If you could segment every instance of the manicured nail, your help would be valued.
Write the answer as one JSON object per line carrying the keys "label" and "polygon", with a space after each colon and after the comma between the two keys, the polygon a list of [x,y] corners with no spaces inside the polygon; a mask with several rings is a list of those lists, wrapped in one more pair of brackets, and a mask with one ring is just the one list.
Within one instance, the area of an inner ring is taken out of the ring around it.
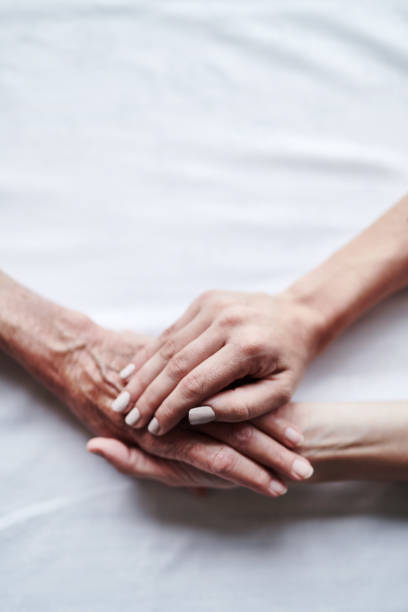
{"label": "manicured nail", "polygon": [[304,438],[302,434],[301,434],[293,428],[292,427],[288,427],[285,431],[285,436],[288,441],[295,445],[299,445],[303,440]]}
{"label": "manicured nail", "polygon": [[274,495],[284,495],[287,491],[287,487],[286,487],[281,483],[277,481],[272,481],[269,488]]}
{"label": "manicured nail", "polygon": [[295,476],[303,479],[307,479],[311,477],[314,471],[313,467],[306,461],[302,459],[296,459],[293,464],[292,468],[292,472]]}
{"label": "manicured nail", "polygon": [[127,415],[125,418],[125,421],[127,425],[132,426],[136,424],[140,417],[140,413],[137,407],[134,407]]}
{"label": "manicured nail", "polygon": [[112,407],[113,411],[120,413],[124,411],[128,405],[131,397],[129,392],[127,391],[122,391],[112,403]]}
{"label": "manicured nail", "polygon": [[129,364],[123,368],[119,374],[119,377],[122,379],[126,379],[135,371],[136,367],[133,363],[131,363]]}
{"label": "manicured nail", "polygon": [[160,425],[158,420],[154,417],[150,422],[148,425],[148,430],[151,434],[156,435],[157,435],[160,429]]}
{"label": "manicured nail", "polygon": [[216,416],[214,410],[209,406],[201,406],[189,410],[189,414],[188,416],[190,425],[198,425],[208,423],[215,420]]}

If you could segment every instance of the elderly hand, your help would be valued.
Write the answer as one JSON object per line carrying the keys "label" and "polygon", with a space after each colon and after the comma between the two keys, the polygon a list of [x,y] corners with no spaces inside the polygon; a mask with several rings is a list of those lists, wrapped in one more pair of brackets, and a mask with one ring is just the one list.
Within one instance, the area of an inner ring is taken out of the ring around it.
{"label": "elderly hand", "polygon": [[[151,479],[159,481],[170,486],[185,487],[229,488],[235,486],[231,481],[225,479],[234,467],[235,460],[227,446],[220,450],[214,464],[216,476],[188,465],[180,460],[184,452],[181,447],[175,452],[163,446],[163,441],[172,434],[152,440],[159,445],[150,449],[160,454],[164,452],[164,456],[178,457],[178,460],[164,460],[141,449],[112,438],[99,437],[91,439],[87,445],[88,450],[103,457],[120,472],[139,478]],[[224,442],[244,454],[269,466],[272,460],[275,469],[280,462],[282,470],[285,463],[283,448],[276,441],[285,437],[284,433],[289,423],[282,414],[278,419],[273,413],[259,418],[255,424],[209,424],[198,427],[199,431],[215,439]],[[310,478],[314,472],[310,464],[302,459],[296,459],[292,467],[292,472],[298,470],[296,479],[301,480]],[[278,488],[275,494],[279,494]]]}
{"label": "elderly hand", "polygon": [[195,425],[213,420],[232,422],[249,420],[278,408],[289,401],[309,360],[315,355],[319,317],[307,307],[297,302],[287,292],[274,296],[261,293],[243,293],[223,291],[208,291],[194,301],[181,318],[141,351],[123,372],[123,376],[131,377],[125,389],[114,402],[112,409],[128,413],[125,422],[135,428],[141,428],[147,424],[151,433],[158,435],[167,434],[189,411],[190,423]]}

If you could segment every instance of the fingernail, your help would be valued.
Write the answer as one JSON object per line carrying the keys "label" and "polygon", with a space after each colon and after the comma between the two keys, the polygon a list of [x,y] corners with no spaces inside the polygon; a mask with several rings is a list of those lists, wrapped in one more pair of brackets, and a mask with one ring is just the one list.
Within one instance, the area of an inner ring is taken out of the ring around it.
{"label": "fingernail", "polygon": [[284,495],[287,491],[287,487],[286,487],[281,483],[277,481],[272,481],[269,487],[271,491],[274,495]]}
{"label": "fingernail", "polygon": [[133,363],[130,363],[120,371],[119,376],[121,379],[125,379],[127,378],[135,371],[136,367]]}
{"label": "fingernail", "polygon": [[158,420],[154,417],[150,422],[148,425],[148,430],[151,434],[156,435],[157,435],[160,429],[160,425]]}
{"label": "fingernail", "polygon": [[137,407],[134,407],[127,415],[125,418],[125,423],[130,426],[132,426],[136,424],[140,417],[140,413]]}
{"label": "fingernail", "polygon": [[301,434],[293,428],[292,427],[288,427],[285,431],[285,436],[288,441],[296,445],[298,445],[302,442],[304,438],[302,434]]}
{"label": "fingernail", "polygon": [[120,413],[124,411],[129,403],[131,397],[129,392],[127,391],[122,391],[112,403],[112,407],[113,411]]}
{"label": "fingernail", "polygon": [[300,459],[296,459],[293,464],[292,468],[292,472],[295,476],[303,479],[307,479],[311,477],[314,471],[313,467],[306,461]]}
{"label": "fingernail", "polygon": [[209,406],[201,406],[189,410],[188,418],[190,425],[198,425],[208,423],[215,420],[216,416],[214,410]]}

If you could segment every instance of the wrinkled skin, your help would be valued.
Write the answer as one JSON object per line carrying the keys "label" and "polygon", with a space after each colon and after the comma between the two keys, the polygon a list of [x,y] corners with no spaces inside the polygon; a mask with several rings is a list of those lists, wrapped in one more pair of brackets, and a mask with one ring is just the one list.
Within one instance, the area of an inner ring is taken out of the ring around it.
{"label": "wrinkled skin", "polygon": [[121,471],[142,477],[153,478],[174,486],[206,486],[226,487],[242,485],[264,494],[276,496],[276,491],[271,493],[270,482],[280,480],[271,469],[298,457],[294,452],[284,447],[271,437],[282,438],[287,423],[283,418],[271,420],[264,428],[268,435],[250,424],[236,425],[214,424],[203,427],[200,433],[179,427],[165,436],[158,438],[143,430],[133,430],[125,425],[123,416],[112,411],[111,406],[112,400],[123,387],[118,373],[142,347],[146,345],[148,339],[132,332],[118,332],[107,330],[93,323],[86,323],[81,339],[67,349],[60,351],[55,368],[58,373],[53,389],[87,428],[99,437],[88,444],[89,451],[102,455]]}

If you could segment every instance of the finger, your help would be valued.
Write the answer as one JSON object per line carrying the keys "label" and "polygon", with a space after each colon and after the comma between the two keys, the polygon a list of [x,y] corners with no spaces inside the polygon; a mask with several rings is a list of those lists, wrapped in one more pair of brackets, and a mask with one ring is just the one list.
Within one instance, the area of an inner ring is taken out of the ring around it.
{"label": "finger", "polygon": [[273,438],[249,423],[229,424],[218,423],[200,426],[199,430],[225,443],[259,463],[278,472],[294,480],[304,480],[310,478],[313,473],[313,468],[308,460],[288,449]]}
{"label": "finger", "polygon": [[117,439],[98,437],[88,441],[87,446],[87,450],[93,454],[97,454],[103,457],[113,465],[119,471],[126,474],[132,474],[142,478],[147,478],[160,475],[163,475],[161,468],[160,462],[139,449],[133,447],[129,447]]}
{"label": "finger", "polygon": [[[182,376],[184,371],[187,372],[198,363],[220,347],[219,335],[215,335],[214,331],[210,334],[206,334],[205,330],[209,323],[197,316],[193,321],[176,334],[154,354],[135,374],[122,392],[127,394],[128,403],[122,412],[127,412],[139,399],[144,394],[151,384],[167,366],[171,376],[167,377],[167,392],[163,396],[163,400]],[[141,406],[137,405],[137,409],[132,410],[127,423],[134,426],[142,426],[155,410],[162,399],[156,401],[157,393],[154,389],[149,392],[147,401],[142,402]],[[215,347],[211,350],[211,345]],[[186,351],[187,347],[191,348]]]}
{"label": "finger", "polygon": [[[215,420],[229,422],[238,422],[250,420],[259,416],[265,413],[273,411],[289,401],[291,393],[290,387],[286,382],[284,377],[277,376],[274,380],[266,379],[256,381],[231,389],[223,391],[205,400],[205,405],[213,409],[215,416]],[[194,424],[195,410],[189,412],[190,423]]]}
{"label": "finger", "polygon": [[92,438],[87,444],[88,451],[101,456],[122,473],[140,478],[157,480],[170,486],[197,487],[231,488],[231,483],[198,470],[192,466],[184,465],[177,461],[167,460],[152,456],[138,448],[128,446],[115,438]]}
{"label": "finger", "polygon": [[274,412],[255,418],[252,422],[256,427],[276,439],[293,448],[301,446],[304,440],[303,434],[297,426],[279,416]]}
{"label": "finger", "polygon": [[286,486],[268,470],[241,454],[233,448],[201,434],[188,431],[176,430],[162,437],[151,436],[148,432],[141,430],[137,433],[140,446],[155,455],[184,462],[198,469],[209,473],[238,485],[246,487],[264,495],[275,497],[284,494],[287,490]]}
{"label": "finger", "polygon": [[[157,410],[153,419],[149,424],[149,429],[151,433],[162,435],[174,427],[187,413],[189,409],[200,405],[201,401],[219,391],[233,382],[248,374],[248,363],[242,360],[236,352],[236,348],[231,344],[227,344],[218,351],[189,372],[163,402]],[[210,412],[210,420],[218,419],[218,414]],[[206,406],[213,408],[212,404],[206,401]],[[232,419],[228,420],[243,420],[238,418]],[[224,414],[227,412],[224,405]]]}
{"label": "finger", "polygon": [[175,332],[177,332],[192,321],[200,311],[200,305],[195,300],[179,318],[172,325],[168,327],[156,338],[149,343],[139,351],[130,365],[134,365],[134,368],[129,368],[129,374],[127,374],[122,378],[127,378],[136,370],[140,369],[160,348]]}
{"label": "finger", "polygon": [[[169,395],[176,387],[183,377],[216,352],[223,346],[224,339],[211,327],[194,340],[175,354],[173,358],[169,361],[164,369],[147,386],[143,392],[138,398],[136,394],[136,406],[128,415],[125,420],[127,424],[139,427],[144,426],[152,416],[159,406]],[[134,397],[130,383],[127,388],[131,394],[132,402]]]}

